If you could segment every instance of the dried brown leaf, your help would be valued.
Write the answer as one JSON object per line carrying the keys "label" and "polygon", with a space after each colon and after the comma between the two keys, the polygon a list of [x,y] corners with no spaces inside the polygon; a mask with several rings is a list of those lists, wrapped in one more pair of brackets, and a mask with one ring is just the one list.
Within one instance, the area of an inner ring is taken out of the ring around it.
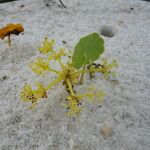
{"label": "dried brown leaf", "polygon": [[6,26],[1,29],[0,30],[0,38],[3,39],[7,36],[11,36],[9,35],[12,34],[18,35],[22,32],[24,32],[24,29],[22,25],[20,24],[7,24]]}

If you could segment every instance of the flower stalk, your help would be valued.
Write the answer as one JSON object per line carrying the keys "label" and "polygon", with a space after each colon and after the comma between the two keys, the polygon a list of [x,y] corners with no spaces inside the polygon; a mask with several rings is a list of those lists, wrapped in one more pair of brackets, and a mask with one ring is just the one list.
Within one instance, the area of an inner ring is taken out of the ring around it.
{"label": "flower stalk", "polygon": [[76,95],[75,94],[72,87],[72,84],[69,79],[66,79],[69,90],[72,96]]}

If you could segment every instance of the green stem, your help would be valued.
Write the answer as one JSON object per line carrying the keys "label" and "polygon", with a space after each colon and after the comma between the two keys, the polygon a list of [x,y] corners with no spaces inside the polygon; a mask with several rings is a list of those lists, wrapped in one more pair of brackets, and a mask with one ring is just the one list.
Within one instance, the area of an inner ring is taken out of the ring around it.
{"label": "green stem", "polygon": [[100,72],[100,71],[99,67],[98,69],[85,70],[81,70],[77,72],[79,73],[83,73],[96,72]]}
{"label": "green stem", "polygon": [[58,60],[58,61],[62,69],[64,66],[62,62],[60,57]]}
{"label": "green stem", "polygon": [[53,86],[58,83],[62,81],[62,78],[58,78],[56,79],[49,84],[46,88],[46,90],[48,90]]}
{"label": "green stem", "polygon": [[48,71],[53,72],[57,74],[59,74],[59,71],[55,70],[56,69],[49,68]]}

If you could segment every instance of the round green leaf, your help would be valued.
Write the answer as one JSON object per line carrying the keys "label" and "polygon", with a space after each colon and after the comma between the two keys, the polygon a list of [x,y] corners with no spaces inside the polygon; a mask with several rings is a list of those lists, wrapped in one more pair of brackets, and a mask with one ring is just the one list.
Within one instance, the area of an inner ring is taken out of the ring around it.
{"label": "round green leaf", "polygon": [[74,50],[73,58],[72,59],[74,67],[78,69],[82,67],[84,65],[89,64],[98,59],[100,55],[104,52],[104,41],[100,36],[98,33],[93,33],[91,34],[90,34],[86,36],[81,38],[75,47]]}

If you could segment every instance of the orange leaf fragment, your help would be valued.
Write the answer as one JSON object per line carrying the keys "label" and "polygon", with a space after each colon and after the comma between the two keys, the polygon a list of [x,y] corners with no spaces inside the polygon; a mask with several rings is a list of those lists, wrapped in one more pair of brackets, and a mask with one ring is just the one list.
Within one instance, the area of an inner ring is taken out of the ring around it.
{"label": "orange leaf fragment", "polygon": [[11,36],[9,35],[12,34],[18,35],[22,32],[24,32],[24,29],[22,25],[20,24],[7,24],[6,26],[1,29],[0,30],[0,38],[3,39],[7,36]]}

